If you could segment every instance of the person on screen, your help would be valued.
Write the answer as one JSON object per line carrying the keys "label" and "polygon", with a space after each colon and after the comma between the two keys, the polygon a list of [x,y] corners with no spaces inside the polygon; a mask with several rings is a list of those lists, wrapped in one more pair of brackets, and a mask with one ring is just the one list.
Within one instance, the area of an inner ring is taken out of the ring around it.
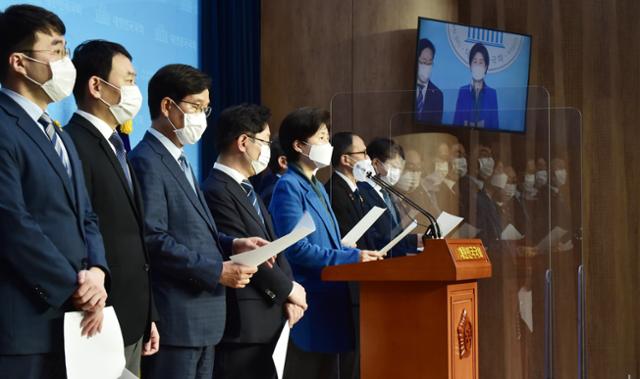
{"label": "person on screen", "polygon": [[316,226],[314,231],[288,248],[285,253],[293,271],[295,281],[303,284],[307,292],[308,308],[304,316],[292,330],[283,378],[305,379],[309,378],[326,379],[348,378],[352,376],[354,351],[354,331],[348,287],[346,283],[321,281],[321,271],[327,266],[379,260],[383,258],[380,252],[349,247],[342,244],[340,230],[327,193],[315,174],[317,170],[330,165],[333,149],[329,141],[329,113],[321,109],[307,107],[297,109],[284,118],[279,131],[280,143],[287,157],[288,170],[276,183],[269,209],[271,214],[276,235],[281,237],[291,232],[307,211]]}
{"label": "person on screen", "polygon": [[497,95],[495,89],[489,87],[485,80],[490,62],[490,58],[487,48],[481,43],[477,43],[470,49],[469,60],[469,66],[472,78],[471,83],[463,86],[459,89],[454,120],[454,125],[474,127],[488,129],[499,129]]}
{"label": "person on screen", "polygon": [[442,123],[443,103],[443,96],[442,92],[431,80],[431,76],[436,50],[432,42],[425,38],[418,41],[418,64],[415,107],[416,117],[417,122],[433,125],[438,125]]}

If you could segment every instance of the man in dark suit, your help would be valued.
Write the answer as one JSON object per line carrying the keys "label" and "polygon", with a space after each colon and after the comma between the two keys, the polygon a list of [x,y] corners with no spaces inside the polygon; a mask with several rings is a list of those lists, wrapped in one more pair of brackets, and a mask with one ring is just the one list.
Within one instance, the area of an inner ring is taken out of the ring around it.
{"label": "man in dark suit", "polygon": [[102,238],[85,187],[81,163],[73,143],[69,136],[55,125],[46,111],[47,105],[71,95],[76,73],[65,47],[65,26],[56,15],[42,8],[29,5],[18,5],[7,8],[0,16],[0,82],[2,86],[0,93],[0,194],[0,298],[3,302],[0,312],[0,378],[66,378],[63,338],[64,311],[84,310],[84,334],[93,335],[100,331],[106,298],[105,283],[109,282]]}
{"label": "man in dark suit", "polygon": [[[307,307],[305,290],[293,280],[291,269],[284,255],[279,254],[272,268],[262,265],[253,277],[250,285],[245,288],[227,291],[227,323],[222,341],[216,348],[215,378],[266,378],[270,379],[277,378],[271,355],[286,319],[292,327]],[[226,234],[237,237],[259,236],[267,240],[276,239],[269,213],[248,179],[264,170],[269,162],[270,152],[269,146],[270,136],[268,121],[271,113],[267,108],[255,105],[241,105],[224,110],[219,117],[216,140],[219,157],[203,186],[206,200],[220,230]]]}
{"label": "man in dark suit", "polygon": [[133,373],[139,373],[141,356],[154,354],[158,350],[159,336],[152,318],[151,288],[148,256],[144,241],[144,218],[139,183],[127,159],[125,148],[115,128],[134,117],[140,109],[142,97],[135,83],[136,74],[129,53],[122,45],[102,40],[91,40],[75,48],[73,61],[78,73],[74,91],[74,95],[79,108],[65,128],[76,144],[83,166],[88,193],[95,211],[98,215],[108,263],[111,268],[111,288],[108,304],[113,305],[121,328],[125,346],[126,368]]}
{"label": "man in dark suit", "polygon": [[146,242],[153,268],[152,274],[154,299],[159,315],[158,328],[162,339],[158,354],[143,359],[143,375],[148,378],[209,378],[213,375],[214,347],[222,338],[225,322],[225,286],[239,288],[246,286],[257,267],[248,267],[223,260],[223,256],[254,249],[268,242],[260,238],[233,238],[218,231],[183,150],[184,145],[197,143],[207,125],[206,117],[209,113],[209,76],[190,66],[176,64],[165,66],[155,73],[149,82],[148,97],[152,126],[141,141],[130,154],[130,160],[139,180],[145,211]]}
{"label": "man in dark suit", "polygon": [[432,125],[440,125],[442,121],[443,109],[443,93],[431,80],[432,69],[434,62],[436,49],[432,42],[427,38],[419,39],[418,46],[418,66],[416,82],[416,98],[415,103],[416,121]]}

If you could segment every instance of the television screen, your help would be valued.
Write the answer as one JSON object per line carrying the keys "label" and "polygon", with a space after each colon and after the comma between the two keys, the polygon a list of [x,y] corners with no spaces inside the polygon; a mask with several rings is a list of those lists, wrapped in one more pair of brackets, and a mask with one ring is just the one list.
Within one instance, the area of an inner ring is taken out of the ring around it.
{"label": "television screen", "polygon": [[497,131],[524,132],[527,100],[531,43],[531,36],[464,25],[425,18],[419,18],[417,45],[416,74],[416,91],[414,107],[416,122],[431,125],[459,126]]}

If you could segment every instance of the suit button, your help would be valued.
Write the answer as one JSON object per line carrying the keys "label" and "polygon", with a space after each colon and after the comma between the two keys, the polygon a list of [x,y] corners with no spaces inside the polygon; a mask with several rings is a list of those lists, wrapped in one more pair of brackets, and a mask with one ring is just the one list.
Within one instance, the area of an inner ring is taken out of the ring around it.
{"label": "suit button", "polygon": [[268,290],[265,290],[265,293],[272,299],[274,299],[276,297],[275,293],[274,293],[270,290],[266,289]]}
{"label": "suit button", "polygon": [[147,272],[149,272],[150,268],[149,264],[145,264],[144,266],[144,270]]}

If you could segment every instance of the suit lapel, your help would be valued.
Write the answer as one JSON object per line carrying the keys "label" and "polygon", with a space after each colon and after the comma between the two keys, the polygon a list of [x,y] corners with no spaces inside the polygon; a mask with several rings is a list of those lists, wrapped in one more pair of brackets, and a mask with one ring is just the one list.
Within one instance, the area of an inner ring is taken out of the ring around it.
{"label": "suit lapel", "polygon": [[267,236],[268,232],[261,218],[257,213],[255,209],[249,200],[246,193],[242,187],[225,173],[219,171],[218,175],[223,177],[225,182],[225,187],[236,199],[241,206],[250,214],[253,219],[259,226]]}
{"label": "suit lapel", "polygon": [[[305,188],[306,192],[305,196],[307,200],[311,206],[320,215],[329,213],[322,204],[315,191],[311,186],[311,184],[304,181],[303,184]],[[341,246],[341,242],[336,240],[336,232],[334,227],[329,219],[328,221],[326,217],[321,217],[323,223],[328,232],[332,239],[337,245],[337,246]],[[303,180],[302,178],[299,179]]]}

